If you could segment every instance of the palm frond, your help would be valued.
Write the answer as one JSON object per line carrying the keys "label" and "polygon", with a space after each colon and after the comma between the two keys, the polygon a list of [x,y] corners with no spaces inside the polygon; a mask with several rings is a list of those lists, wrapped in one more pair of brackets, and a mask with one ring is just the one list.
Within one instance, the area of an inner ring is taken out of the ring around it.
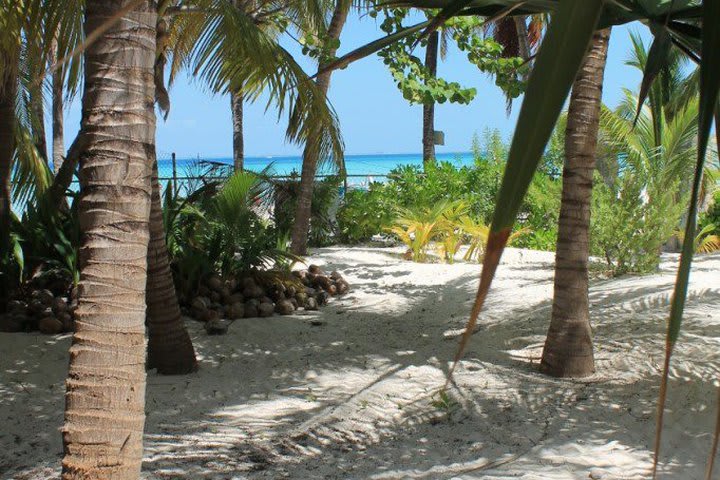
{"label": "palm frond", "polygon": [[317,88],[315,84],[289,53],[279,45],[276,38],[258,25],[248,13],[235,7],[228,0],[198,0],[193,4],[198,8],[189,13],[178,14],[169,33],[174,46],[171,56],[171,81],[183,66],[201,78],[213,93],[227,93],[230,89],[241,90],[246,100],[255,101],[264,93],[269,97],[265,108],[276,107],[279,116],[287,112],[289,120],[286,135],[288,141],[302,144],[313,138],[319,138],[313,146],[321,159],[331,158],[339,166],[343,161],[343,143],[339,129],[337,116],[327,99]]}

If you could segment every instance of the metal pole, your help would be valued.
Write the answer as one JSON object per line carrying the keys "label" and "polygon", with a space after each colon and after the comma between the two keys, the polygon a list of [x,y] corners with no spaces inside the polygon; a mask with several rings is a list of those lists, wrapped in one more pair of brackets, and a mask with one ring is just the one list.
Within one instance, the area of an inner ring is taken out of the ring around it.
{"label": "metal pole", "polygon": [[176,152],[172,152],[171,156],[172,164],[173,190],[176,197],[178,193],[177,176],[176,154]]}

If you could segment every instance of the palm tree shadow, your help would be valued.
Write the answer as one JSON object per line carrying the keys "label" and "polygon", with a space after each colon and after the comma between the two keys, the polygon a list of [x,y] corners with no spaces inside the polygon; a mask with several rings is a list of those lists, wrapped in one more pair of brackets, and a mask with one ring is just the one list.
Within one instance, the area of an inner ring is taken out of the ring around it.
{"label": "palm tree shadow", "polygon": [[[328,328],[325,345],[345,346],[347,354],[337,355],[310,352],[317,344],[305,344],[297,357],[308,358],[304,368],[289,364],[274,372],[285,382],[276,386],[276,392],[312,392],[314,403],[306,408],[297,408],[271,425],[265,425],[267,436],[260,440],[250,435],[235,442],[226,457],[213,448],[214,461],[222,455],[224,467],[260,478],[309,478],[319,469],[342,472],[331,478],[448,478],[461,474],[483,475],[495,469],[521,468],[525,461],[535,466],[561,460],[571,465],[574,459],[556,452],[572,447],[579,458],[588,454],[576,441],[591,445],[593,450],[619,459],[640,476],[647,470],[664,324],[656,321],[667,309],[668,287],[596,289],[591,292],[599,374],[585,381],[557,380],[540,375],[536,367],[549,317],[549,301],[518,307],[482,324],[443,401],[438,400],[456,344],[447,329],[461,326],[475,286],[475,279],[463,278],[426,290],[407,311],[378,318],[357,309],[343,317],[323,312],[338,328]],[[696,317],[695,307],[714,308],[720,305],[720,294],[715,290],[691,291],[688,326]],[[151,455],[146,461],[147,470],[158,472],[172,464],[185,463],[175,452],[169,456]],[[180,478],[221,478],[210,463],[192,459],[193,471]],[[447,311],[441,319],[426,314],[437,310],[438,298],[463,298],[455,312]],[[720,337],[720,327],[706,325],[688,328],[684,334],[711,339]],[[350,324],[358,337],[372,340],[352,347],[345,345],[344,322]],[[666,472],[680,472],[688,461],[679,453],[670,455]],[[353,387],[341,392],[325,381],[329,378],[345,378]],[[681,435],[700,446],[707,440],[702,432],[685,432]],[[365,383],[354,383],[367,368],[375,370]],[[703,379],[716,372],[714,367],[692,373]],[[500,298],[490,298],[488,311],[502,303]],[[320,372],[318,379],[308,381],[307,371]],[[575,468],[590,468],[586,460],[579,459]],[[253,394],[233,401],[252,402]],[[702,410],[703,400],[693,407]],[[368,358],[382,359],[378,365]],[[177,429],[187,431],[187,423]]]}

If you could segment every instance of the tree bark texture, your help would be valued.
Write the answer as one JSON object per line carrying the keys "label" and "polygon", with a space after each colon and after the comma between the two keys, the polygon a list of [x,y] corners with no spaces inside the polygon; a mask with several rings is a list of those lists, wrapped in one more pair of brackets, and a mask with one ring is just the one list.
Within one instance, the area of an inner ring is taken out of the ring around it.
{"label": "tree bark texture", "polygon": [[[425,165],[435,161],[435,140],[434,136],[435,126],[435,101],[430,101],[423,104],[423,135],[422,139],[423,153],[423,164]],[[435,77],[437,73],[437,69],[439,45],[439,34],[436,30],[428,36],[428,41],[426,49],[425,66],[431,76]]]}
{"label": "tree bark texture", "polygon": [[[305,255],[307,251],[311,212],[312,198],[316,171],[319,158],[316,147],[312,144],[312,139],[309,139],[303,151],[303,162],[295,218],[291,234],[291,251],[298,255]],[[338,40],[347,19],[349,7],[348,2],[341,0],[337,0],[327,33],[329,39]],[[329,92],[331,70],[317,75],[316,84],[320,92],[325,95]],[[330,58],[335,55],[337,49],[332,49],[329,53]],[[319,69],[321,71],[324,65],[320,64]]]}
{"label": "tree bark texture", "polygon": [[197,363],[192,342],[183,321],[170,266],[166,242],[156,158],[153,154],[152,163],[153,174],[152,181],[152,200],[149,225],[150,233],[147,261],[147,288],[146,293],[148,337],[148,368],[156,368],[158,373],[167,375],[186,374],[196,370]]}
{"label": "tree bark texture", "polygon": [[563,174],[563,184],[557,246],[552,317],[544,348],[541,365],[544,372],[553,376],[564,377],[583,377],[594,373],[592,334],[589,315],[588,278],[590,211],[604,72],[606,63],[610,29],[595,32],[590,49],[572,88],[567,121],[565,144],[566,159]]}
{"label": "tree bark texture", "polygon": [[[80,154],[80,199],[79,210],[81,241],[79,261],[80,270],[79,305],[76,311],[76,329],[71,347],[63,435],[64,451],[62,474],[63,480],[82,479],[136,480],[140,477],[143,443],[145,392],[145,303],[149,233],[148,224],[151,205],[150,159],[155,145],[154,80],[156,12],[153,1],[138,2],[85,50],[81,131],[86,143]],[[85,32],[87,36],[129,5],[132,0],[87,0],[85,16]]]}

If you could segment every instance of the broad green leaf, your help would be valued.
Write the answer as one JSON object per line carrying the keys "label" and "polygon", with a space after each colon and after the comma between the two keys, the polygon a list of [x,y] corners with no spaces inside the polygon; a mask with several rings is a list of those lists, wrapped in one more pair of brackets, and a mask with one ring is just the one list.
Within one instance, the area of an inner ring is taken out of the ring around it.
{"label": "broad green leaf", "polygon": [[584,59],[603,8],[603,0],[591,0],[580,2],[572,0],[561,0],[537,57],[535,66],[530,77],[511,146],[507,165],[498,197],[477,295],[451,370],[451,374],[462,354],[475,325],[518,212],[568,94]]}
{"label": "broad green leaf", "polygon": [[655,37],[649,51],[638,97],[638,103],[634,123],[636,123],[651,87],[655,79],[666,63],[672,47],[672,40],[666,28],[653,28],[654,37]]}
{"label": "broad green leaf", "polygon": [[[720,0],[704,0],[704,4],[700,73],[700,102],[697,156],[697,160],[684,239],[693,239],[695,235],[698,200],[701,184],[704,163],[714,115],[717,105],[720,88],[720,58],[717,54],[720,48],[720,24],[717,20],[720,16]],[[656,478],[659,457],[670,362],[674,347],[680,332],[688,288],[690,271],[694,249],[693,241],[686,241],[683,245],[670,312],[666,341],[666,352],[659,398],[657,426],[654,449],[653,478]]]}

